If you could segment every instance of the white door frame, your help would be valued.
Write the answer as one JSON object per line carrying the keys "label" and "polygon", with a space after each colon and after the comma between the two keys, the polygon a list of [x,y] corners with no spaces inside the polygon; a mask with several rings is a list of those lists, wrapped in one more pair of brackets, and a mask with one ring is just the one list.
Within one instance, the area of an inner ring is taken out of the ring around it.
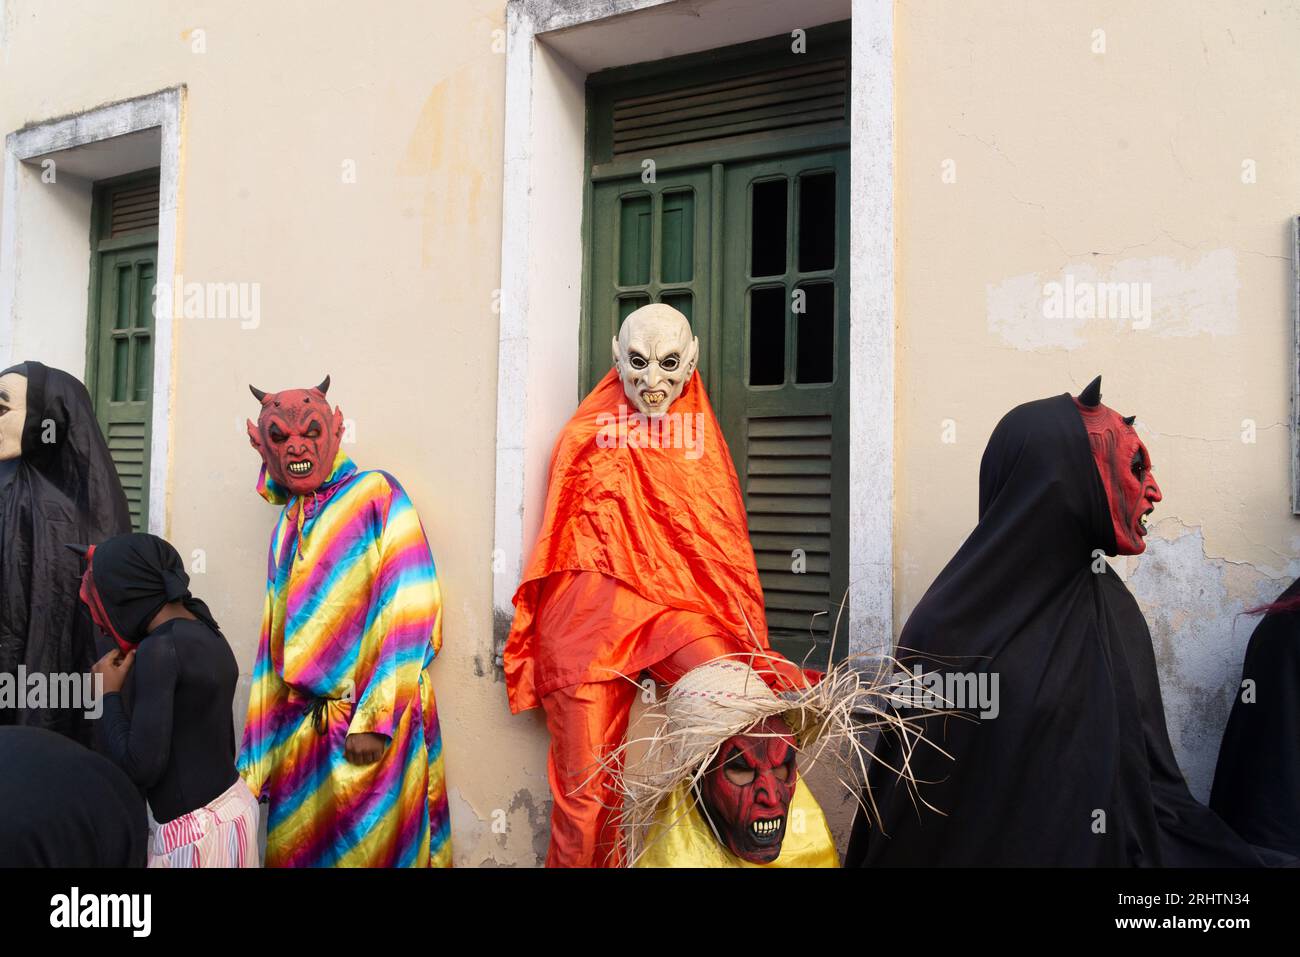
{"label": "white door frame", "polygon": [[[585,81],[588,70],[635,62],[652,49],[656,59],[810,27],[808,5],[775,0],[694,0],[604,0],[579,4],[563,0],[513,0],[507,6],[505,131],[498,380],[493,604],[495,649],[499,653],[513,616],[512,598],[541,523],[551,449],[560,429],[576,407],[582,284],[582,208],[585,185]],[[850,619],[849,650],[855,652],[888,651],[893,639],[894,326],[893,103],[893,0],[851,0],[852,38],[850,298]],[[847,15],[850,0],[830,1],[820,7]]]}
{"label": "white door frame", "polygon": [[[76,249],[64,242],[30,257],[33,261],[24,264],[23,257],[41,224],[42,178],[42,161],[53,159],[55,166],[72,151],[91,147],[105,164],[111,164],[114,139],[158,128],[161,145],[156,165],[160,167],[160,199],[157,270],[158,282],[172,286],[177,266],[177,227],[180,185],[184,87],[178,87],[29,125],[6,136],[4,148],[2,224],[0,228],[0,365],[42,356],[13,355],[17,341],[32,337],[32,329],[56,323],[56,337],[84,342],[88,302],[79,310],[63,309],[56,315],[43,314],[42,304],[23,298],[23,285],[40,273],[43,281],[79,281],[84,293],[88,268],[90,235],[88,206],[71,216],[78,227],[84,212],[85,233]],[[148,527],[153,534],[166,535],[170,457],[170,408],[174,373],[172,296],[162,296],[157,299],[155,319]],[[66,359],[62,366],[72,373],[84,368],[84,348],[75,369]],[[114,168],[114,174],[131,171]]]}

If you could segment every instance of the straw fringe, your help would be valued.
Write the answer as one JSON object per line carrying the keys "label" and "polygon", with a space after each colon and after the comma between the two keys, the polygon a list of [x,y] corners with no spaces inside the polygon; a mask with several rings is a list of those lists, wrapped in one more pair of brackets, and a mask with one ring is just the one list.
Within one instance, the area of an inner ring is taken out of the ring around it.
{"label": "straw fringe", "polygon": [[[948,755],[922,735],[921,720],[936,709],[917,708],[909,696],[908,680],[897,661],[889,655],[858,655],[837,664],[816,684],[776,694],[762,676],[788,673],[788,661],[771,652],[745,652],[722,657],[692,670],[646,716],[656,726],[652,734],[631,740],[606,754],[580,788],[602,772],[614,776],[622,807],[616,808],[623,863],[630,867],[643,855],[661,803],[674,790],[687,784],[690,796],[683,812],[688,814],[698,800],[696,787],[727,738],[746,732],[773,715],[783,716],[794,734],[801,775],[821,762],[832,767],[839,785],[850,793],[876,827],[881,823],[866,777],[871,763],[881,761],[861,739],[877,730],[894,734],[902,745],[901,766],[889,768],[907,787],[913,802],[940,813],[921,797],[910,763],[912,752],[923,743]],[[645,746],[645,756],[633,767],[625,767],[628,751]],[[665,830],[675,822],[662,822]]]}

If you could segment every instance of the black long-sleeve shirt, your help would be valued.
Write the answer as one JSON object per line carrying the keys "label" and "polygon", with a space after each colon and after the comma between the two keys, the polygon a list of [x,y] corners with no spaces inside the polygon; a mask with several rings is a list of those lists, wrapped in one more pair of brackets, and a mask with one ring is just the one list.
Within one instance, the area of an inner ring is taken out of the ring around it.
{"label": "black long-sleeve shirt", "polygon": [[239,667],[225,638],[199,620],[171,619],[140,641],[130,676],[132,704],[129,714],[118,692],[106,695],[99,725],[103,750],[146,794],[155,819],[162,824],[205,805],[227,790],[237,780],[232,705]]}

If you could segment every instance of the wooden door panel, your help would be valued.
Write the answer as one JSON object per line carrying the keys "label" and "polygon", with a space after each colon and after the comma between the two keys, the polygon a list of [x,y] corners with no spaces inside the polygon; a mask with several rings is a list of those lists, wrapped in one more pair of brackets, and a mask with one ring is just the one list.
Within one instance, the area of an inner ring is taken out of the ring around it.
{"label": "wooden door panel", "polygon": [[612,365],[610,343],[624,319],[632,310],[651,302],[665,302],[685,313],[701,343],[700,368],[707,368],[708,330],[712,318],[709,281],[710,219],[710,178],[708,170],[660,175],[655,183],[644,184],[639,178],[597,183],[593,188],[591,227],[591,278],[588,296],[589,363],[584,372],[584,392],[593,387]]}
{"label": "wooden door panel", "polygon": [[754,549],[764,587],[768,624],[775,645],[789,656],[824,666],[831,632],[847,585],[848,437],[847,150],[730,164],[725,175],[722,320],[723,376],[717,391],[719,412],[743,487]]}

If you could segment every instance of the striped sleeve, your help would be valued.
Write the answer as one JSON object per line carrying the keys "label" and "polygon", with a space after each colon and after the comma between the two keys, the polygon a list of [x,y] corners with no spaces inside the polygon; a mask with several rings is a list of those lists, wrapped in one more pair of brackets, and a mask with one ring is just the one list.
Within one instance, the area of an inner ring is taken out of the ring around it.
{"label": "striped sleeve", "polygon": [[348,733],[376,733],[391,737],[395,724],[419,693],[420,675],[441,644],[441,598],[434,564],[419,517],[410,499],[394,478],[384,473],[387,484],[385,501],[375,503],[382,514],[379,549],[379,567],[374,579],[370,616],[357,669],[357,703]]}

